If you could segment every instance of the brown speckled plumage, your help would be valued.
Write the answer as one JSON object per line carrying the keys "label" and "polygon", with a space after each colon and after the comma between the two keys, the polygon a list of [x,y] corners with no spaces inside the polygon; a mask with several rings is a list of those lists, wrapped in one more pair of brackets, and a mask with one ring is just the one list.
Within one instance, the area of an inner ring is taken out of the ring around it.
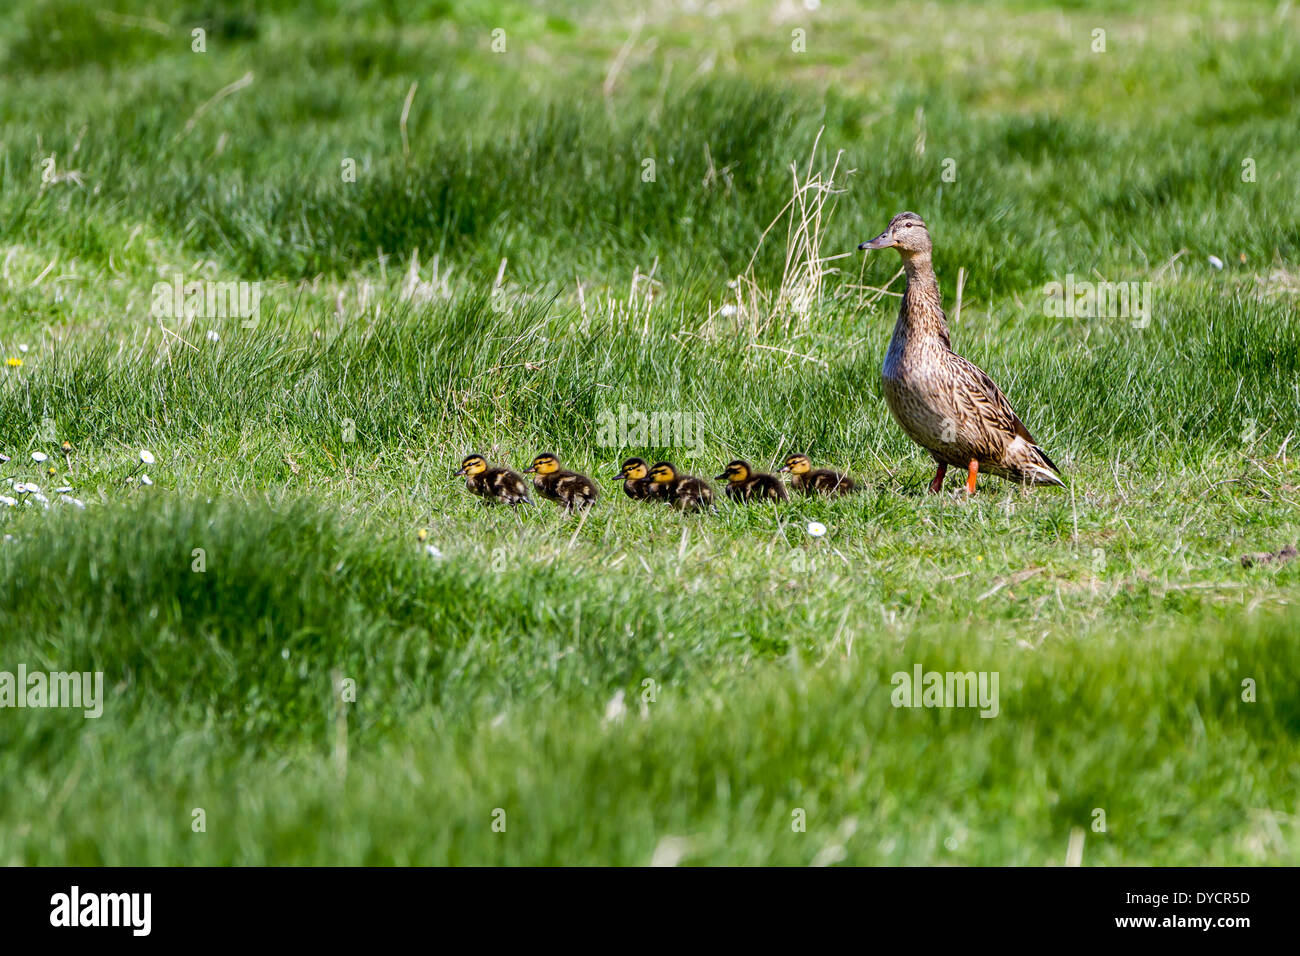
{"label": "brown speckled plumage", "polygon": [[970,470],[968,489],[973,491],[977,470],[1027,484],[1062,485],[1058,468],[1037,444],[1004,395],[988,375],[952,350],[936,277],[931,262],[931,241],[924,222],[913,213],[899,213],[883,235],[859,247],[867,249],[899,248],[908,280],[898,318],[882,369],[882,389],[889,409],[907,435],[928,451],[940,467],[930,490],[938,492],[948,465]]}

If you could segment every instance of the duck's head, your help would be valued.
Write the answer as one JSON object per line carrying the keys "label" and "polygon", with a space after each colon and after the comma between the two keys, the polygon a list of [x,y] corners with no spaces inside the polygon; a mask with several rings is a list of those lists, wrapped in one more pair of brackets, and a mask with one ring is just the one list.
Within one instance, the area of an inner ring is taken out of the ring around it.
{"label": "duck's head", "polygon": [[622,462],[619,473],[614,476],[614,480],[641,480],[646,478],[649,472],[649,467],[644,459],[634,457]]}
{"label": "duck's head", "polygon": [[473,454],[464,458],[460,469],[453,473],[452,477],[477,475],[487,470],[488,466],[487,462],[481,455]]}
{"label": "duck's head", "polygon": [[658,483],[666,483],[674,481],[677,477],[675,466],[667,462],[660,462],[652,466],[649,472],[649,476],[652,481]]}
{"label": "duck's head", "polygon": [[802,454],[792,454],[787,456],[781,469],[782,472],[790,472],[797,475],[808,473],[811,469],[811,463],[808,457]]}
{"label": "duck's head", "polygon": [[545,453],[536,456],[529,467],[525,471],[524,473],[544,475],[550,474],[560,469],[560,464],[555,455],[549,453]]}
{"label": "duck's head", "polygon": [[917,214],[910,212],[902,212],[893,217],[885,231],[875,239],[859,244],[859,250],[879,250],[896,247],[904,259],[920,254],[928,254],[932,248],[932,242],[925,223]]}
{"label": "duck's head", "polygon": [[723,473],[716,476],[716,480],[720,480],[725,479],[733,483],[746,481],[752,473],[752,469],[749,463],[743,460],[733,460],[725,466]]}

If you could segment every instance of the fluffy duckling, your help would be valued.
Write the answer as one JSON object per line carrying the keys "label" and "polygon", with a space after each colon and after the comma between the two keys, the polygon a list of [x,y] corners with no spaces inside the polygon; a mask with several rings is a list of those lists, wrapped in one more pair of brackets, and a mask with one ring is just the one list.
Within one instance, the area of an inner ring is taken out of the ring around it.
{"label": "fluffy duckling", "polygon": [[713,505],[713,489],[702,479],[689,475],[680,474],[670,462],[658,462],[651,468],[649,474],[651,481],[663,488],[662,497],[677,510],[689,511],[705,510]]}
{"label": "fluffy duckling", "polygon": [[664,486],[651,480],[649,476],[649,467],[644,459],[633,457],[623,462],[618,474],[614,476],[614,480],[622,480],[625,493],[632,500],[664,500]]}
{"label": "fluffy duckling", "polygon": [[783,466],[780,470],[791,474],[791,487],[808,496],[821,494],[830,496],[847,494],[855,490],[855,483],[850,477],[828,468],[813,469],[809,458],[802,454],[791,454],[786,458]]}
{"label": "fluffy duckling", "polygon": [[521,503],[531,504],[528,494],[526,482],[519,474],[505,467],[491,467],[481,455],[473,454],[464,458],[460,469],[453,473],[452,477],[465,476],[467,490],[491,502],[504,503],[513,506]]}
{"label": "fluffy duckling", "polygon": [[600,491],[591,479],[579,473],[564,469],[555,455],[544,453],[536,456],[524,474],[535,474],[533,485],[542,497],[562,504],[566,512],[578,508],[588,507],[596,501]]}
{"label": "fluffy duckling", "polygon": [[725,493],[731,499],[739,502],[787,500],[787,494],[783,483],[775,475],[753,471],[752,466],[745,460],[734,460],[726,465],[723,473],[716,476],[717,480],[726,480]]}
{"label": "fluffy duckling", "polygon": [[939,468],[929,491],[939,493],[949,465],[967,471],[967,492],[974,494],[979,470],[1029,485],[1063,485],[1056,466],[1036,442],[996,384],[986,373],[953,351],[931,258],[932,242],[925,223],[915,213],[905,212],[895,215],[884,233],[858,247],[862,250],[898,249],[908,280],[882,370],[882,390],[889,409],[907,435],[929,452]]}

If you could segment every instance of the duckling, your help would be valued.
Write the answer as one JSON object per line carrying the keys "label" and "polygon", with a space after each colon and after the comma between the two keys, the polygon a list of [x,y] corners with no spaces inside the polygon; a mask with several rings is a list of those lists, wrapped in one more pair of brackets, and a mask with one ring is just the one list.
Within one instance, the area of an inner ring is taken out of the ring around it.
{"label": "duckling", "polygon": [[545,453],[536,456],[524,474],[536,474],[532,484],[542,497],[562,504],[566,512],[579,508],[589,507],[598,498],[599,490],[593,481],[585,475],[562,468],[556,455]]}
{"label": "duckling", "polygon": [[643,458],[630,458],[621,465],[619,473],[614,476],[614,480],[622,480],[625,494],[633,500],[664,500],[664,486],[649,479],[649,467]]}
{"label": "duckling", "polygon": [[813,470],[809,458],[802,454],[792,454],[786,457],[784,464],[780,471],[791,473],[791,487],[808,496],[822,494],[834,496],[848,494],[855,490],[855,482],[848,476],[827,468]]}
{"label": "duckling", "polygon": [[465,458],[460,469],[453,473],[452,477],[465,476],[467,490],[491,502],[499,502],[514,506],[521,503],[531,504],[525,480],[517,473],[505,467],[491,467],[481,455],[473,454]]}
{"label": "duckling", "polygon": [[787,501],[787,495],[784,485],[779,478],[771,474],[754,472],[750,464],[743,460],[734,460],[726,465],[723,473],[716,476],[717,480],[726,480],[725,493],[729,498],[739,502],[772,500]]}
{"label": "duckling", "polygon": [[899,249],[908,281],[882,370],[883,393],[889,409],[906,434],[929,452],[939,468],[928,490],[939,494],[948,466],[967,470],[967,492],[974,494],[979,470],[1029,485],[1063,485],[1058,468],[1036,442],[996,384],[986,373],[953,351],[931,258],[932,244],[926,225],[916,213],[904,212],[894,216],[883,234],[858,246],[860,250]]}
{"label": "duckling", "polygon": [[650,480],[663,487],[662,497],[673,507],[685,511],[695,511],[704,510],[712,506],[713,498],[712,488],[702,479],[689,475],[680,474],[670,462],[658,462],[650,470]]}

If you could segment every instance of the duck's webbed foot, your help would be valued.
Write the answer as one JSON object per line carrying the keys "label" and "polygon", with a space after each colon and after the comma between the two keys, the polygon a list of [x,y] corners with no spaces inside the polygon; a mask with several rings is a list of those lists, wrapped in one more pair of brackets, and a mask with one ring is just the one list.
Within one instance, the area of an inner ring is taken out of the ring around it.
{"label": "duck's webbed foot", "polygon": [[972,459],[969,464],[968,469],[968,477],[966,487],[967,493],[973,495],[976,491],[976,484],[979,468],[979,464],[978,460]]}

